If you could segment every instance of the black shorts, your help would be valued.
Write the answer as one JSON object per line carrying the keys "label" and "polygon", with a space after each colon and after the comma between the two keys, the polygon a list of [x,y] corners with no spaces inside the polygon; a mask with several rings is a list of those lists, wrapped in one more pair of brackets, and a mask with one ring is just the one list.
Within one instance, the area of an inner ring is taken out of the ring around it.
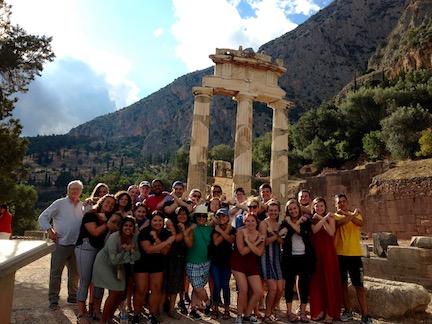
{"label": "black shorts", "polygon": [[153,273],[164,272],[165,268],[165,266],[164,262],[149,262],[146,260],[141,260],[145,262],[136,262],[133,266],[133,272],[136,273]]}
{"label": "black shorts", "polygon": [[338,258],[340,274],[342,284],[348,284],[348,272],[350,277],[352,285],[355,286],[363,286],[363,278],[364,274],[363,265],[362,261],[361,256],[343,256],[339,255]]}

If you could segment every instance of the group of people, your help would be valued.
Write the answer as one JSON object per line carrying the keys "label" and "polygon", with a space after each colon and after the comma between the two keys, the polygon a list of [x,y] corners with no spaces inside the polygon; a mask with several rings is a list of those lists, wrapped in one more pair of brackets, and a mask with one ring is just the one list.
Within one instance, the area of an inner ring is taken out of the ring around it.
{"label": "group of people", "polygon": [[[148,309],[147,324],[157,324],[167,316],[176,319],[182,318],[179,312],[199,320],[203,314],[214,319],[230,319],[231,273],[235,279],[237,294],[237,308],[236,323],[270,323],[277,320],[276,311],[284,291],[287,308],[286,316],[289,322],[309,322],[305,307],[309,304],[311,320],[329,323],[339,319],[345,321],[353,318],[348,291],[348,273],[357,293],[362,315],[361,323],[373,323],[368,313],[363,281],[362,252],[360,245],[360,230],[363,220],[359,210],[350,211],[347,198],[343,193],[335,196],[336,213],[328,213],[325,199],[318,197],[312,200],[308,190],[300,191],[297,199],[290,199],[283,208],[273,196],[270,184],[260,185],[258,197],[248,197],[242,188],[236,188],[233,199],[227,199],[219,185],[213,185],[207,197],[198,189],[193,189],[186,196],[184,183],[175,180],[170,191],[165,191],[163,181],[156,179],[151,182],[143,181],[113,195],[106,184],[100,182],[84,202],[79,201],[84,185],[77,179],[68,184],[66,197],[54,201],[39,217],[40,226],[56,244],[56,250],[52,253],[49,289],[49,306],[53,311],[58,309],[61,277],[64,266],[68,267],[68,304],[78,303],[78,324],[88,323],[89,316],[101,323],[112,323],[116,310],[131,312],[133,324],[139,324],[144,305]],[[299,310],[293,310],[292,303],[296,291],[300,302]],[[258,305],[263,299],[265,304],[264,315],[259,312]],[[102,300],[105,288],[109,293],[102,308]]]}

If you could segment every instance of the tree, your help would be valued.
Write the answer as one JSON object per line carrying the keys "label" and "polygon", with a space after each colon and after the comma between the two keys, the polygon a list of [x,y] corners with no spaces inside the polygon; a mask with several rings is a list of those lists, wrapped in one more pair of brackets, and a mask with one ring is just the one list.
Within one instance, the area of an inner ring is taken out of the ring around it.
{"label": "tree", "polygon": [[389,116],[381,121],[382,129],[381,136],[387,148],[394,158],[399,160],[411,158],[415,157],[415,152],[419,151],[419,146],[420,132],[432,125],[432,114],[425,109],[417,105],[417,107],[400,107]]}
{"label": "tree", "polygon": [[14,106],[18,99],[14,95],[19,92],[26,92],[30,83],[37,76],[41,76],[42,67],[43,63],[54,60],[54,55],[51,49],[51,37],[28,35],[21,27],[12,25],[10,20],[11,14],[11,7],[2,0],[0,0],[0,152],[8,152],[0,155],[0,197],[4,197],[7,192],[13,192],[12,188],[20,181],[26,179],[26,171],[23,165],[23,161],[24,155],[27,149],[28,140],[20,137],[22,127],[17,119],[12,118]]}
{"label": "tree", "polygon": [[0,155],[0,195],[2,202],[10,206],[14,214],[13,223],[14,234],[22,234],[25,228],[34,229],[36,216],[34,209],[34,205],[37,199],[37,193],[33,187],[18,183],[26,178],[26,170],[23,164],[24,155],[27,149],[28,139],[20,137],[22,127],[19,120],[13,118],[13,109],[17,99],[14,95],[19,92],[27,92],[29,83],[37,76],[41,76],[42,64],[47,61],[52,61],[54,57],[50,47],[51,38],[28,35],[21,27],[12,25],[10,21],[11,7],[2,0],[0,0],[0,151],[8,153]]}
{"label": "tree", "polygon": [[421,136],[419,140],[420,147],[420,151],[416,152],[416,156],[421,157],[421,156],[425,157],[429,157],[432,156],[432,128],[429,128],[421,132]]}
{"label": "tree", "polygon": [[384,152],[385,146],[380,137],[380,131],[371,131],[371,132],[365,135],[362,140],[363,144],[363,149],[366,154],[372,159],[376,159],[380,158],[383,154]]}

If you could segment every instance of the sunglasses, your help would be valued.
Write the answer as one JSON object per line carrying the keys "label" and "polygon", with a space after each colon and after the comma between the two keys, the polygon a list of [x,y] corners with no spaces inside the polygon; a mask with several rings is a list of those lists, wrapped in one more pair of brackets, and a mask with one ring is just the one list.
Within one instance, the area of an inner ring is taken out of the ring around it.
{"label": "sunglasses", "polygon": [[256,209],[259,207],[256,205],[249,205],[248,208]]}
{"label": "sunglasses", "polygon": [[213,193],[220,193],[222,192],[218,190],[214,190]]}
{"label": "sunglasses", "polygon": [[198,214],[194,216],[197,218],[207,218],[207,215],[205,214]]}
{"label": "sunglasses", "polygon": [[200,197],[201,199],[201,195],[193,194],[192,196],[199,199]]}

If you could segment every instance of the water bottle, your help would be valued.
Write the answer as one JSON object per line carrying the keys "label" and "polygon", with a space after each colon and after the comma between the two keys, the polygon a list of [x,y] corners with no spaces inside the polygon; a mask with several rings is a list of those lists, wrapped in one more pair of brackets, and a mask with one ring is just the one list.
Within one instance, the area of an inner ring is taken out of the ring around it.
{"label": "water bottle", "polygon": [[120,324],[128,324],[128,313],[127,309],[126,304],[125,302],[122,302],[119,316]]}

